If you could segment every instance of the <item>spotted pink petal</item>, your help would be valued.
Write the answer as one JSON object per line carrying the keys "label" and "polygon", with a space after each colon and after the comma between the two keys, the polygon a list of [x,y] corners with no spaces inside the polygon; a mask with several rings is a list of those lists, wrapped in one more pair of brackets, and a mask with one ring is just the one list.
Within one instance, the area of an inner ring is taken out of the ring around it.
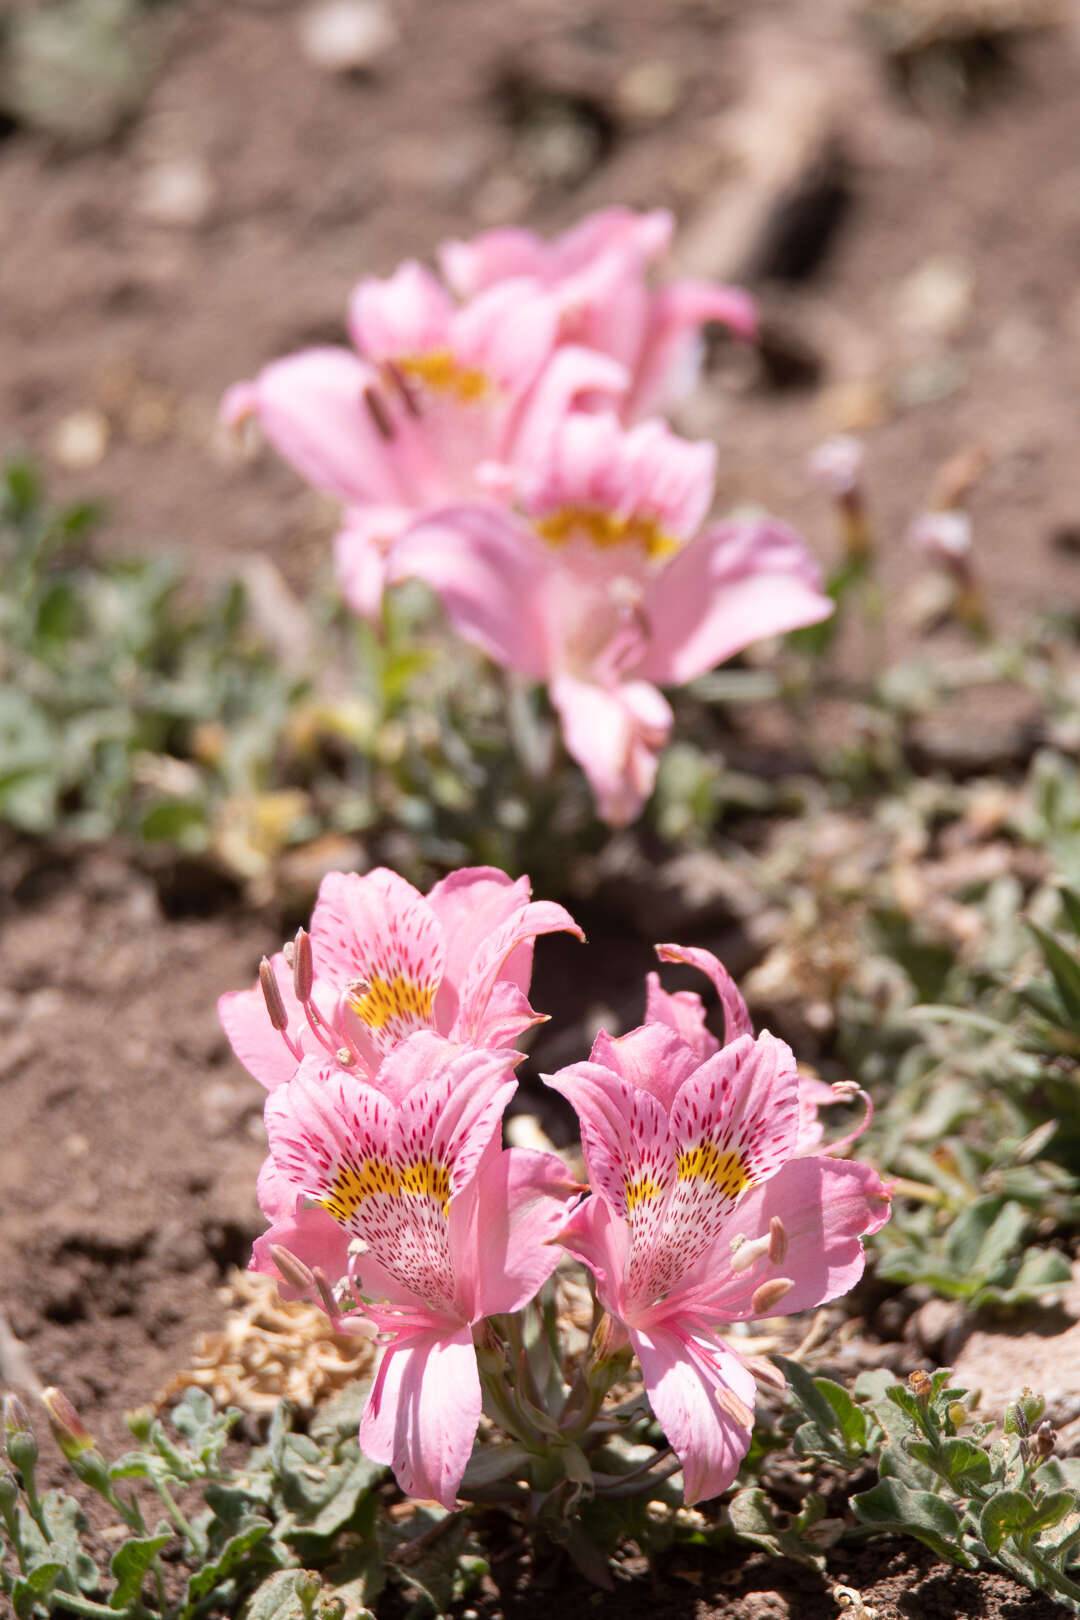
{"label": "spotted pink petal", "polygon": [[582,1062],[545,1077],[546,1083],[566,1097],[577,1112],[590,1183],[616,1213],[631,1221],[636,1235],[647,1228],[651,1231],[663,1213],[667,1193],[674,1180],[675,1166],[665,1109],[646,1089],[632,1085],[613,1071],[593,1062]]}
{"label": "spotted pink petal", "polygon": [[720,999],[725,1019],[725,1042],[730,1042],[740,1035],[753,1033],[752,1021],[745,1001],[728,971],[712,952],[698,947],[685,947],[673,944],[664,944],[655,946],[657,955],[662,961],[682,963],[698,969],[712,980]]}
{"label": "spotted pink petal", "polygon": [[632,1087],[642,1089],[654,1096],[668,1115],[678,1090],[698,1069],[702,1060],[678,1032],[647,1022],[616,1039],[602,1029],[596,1036],[590,1056],[591,1061],[611,1070]]}
{"label": "spotted pink petal", "polygon": [[796,1151],[799,1116],[798,1098],[799,1080],[794,1057],[789,1047],[766,1031],[755,1039],[742,1034],[708,1059],[680,1089],[672,1105],[670,1119],[672,1138],[679,1156],[701,1154],[709,1161],[733,1155],[730,1177],[714,1166],[682,1173],[679,1186],[690,1195],[695,1206],[723,1192],[720,1183],[735,1179],[742,1187],[762,1182]]}
{"label": "spotted pink petal", "polygon": [[647,604],[653,637],[640,674],[660,684],[685,684],[758,640],[820,621],[830,615],[835,605],[822,591],[819,568],[795,532],[773,519],[723,523],[707,529],[676,555],[655,581]]}
{"label": "spotted pink petal", "polygon": [[[458,990],[484,940],[508,918],[518,913],[530,900],[530,887],[526,877],[513,881],[504,873],[492,867],[461,868],[435,884],[428,894],[427,901],[443,929],[447,964],[435,1007],[439,1028],[451,1029],[458,1010]],[[515,951],[500,971],[500,978],[509,978],[520,991],[527,992],[532,966],[532,949],[527,943]]]}
{"label": "spotted pink petal", "polygon": [[361,1421],[358,1440],[363,1454],[375,1461],[390,1465],[404,1494],[419,1500],[434,1500],[450,1510],[473,1446],[481,1411],[481,1392],[471,1332],[467,1325],[455,1328],[435,1322],[428,1331],[400,1339],[386,1348]]}
{"label": "spotted pink petal", "polygon": [[716,1496],[730,1485],[750,1444],[755,1395],[754,1377],[732,1352],[712,1339],[683,1330],[665,1322],[631,1329],[631,1341],[638,1358],[653,1412],[683,1467],[684,1499],[688,1505]]}
{"label": "spotted pink petal", "polygon": [[[890,1213],[889,1196],[876,1172],[868,1165],[818,1155],[792,1159],[769,1180],[749,1190],[735,1208],[712,1250],[684,1278],[669,1302],[672,1309],[718,1323],[748,1319],[761,1313],[755,1311],[751,1299],[761,1284],[781,1277],[791,1279],[792,1287],[765,1315],[790,1314],[815,1307],[848,1292],[861,1277],[866,1262],[861,1239],[883,1226]],[[765,1254],[751,1267],[737,1272],[730,1269],[731,1240],[767,1238],[774,1216],[783,1222],[787,1250],[774,1264]]]}
{"label": "spotted pink petal", "polygon": [[376,1054],[385,1053],[413,1031],[433,1025],[436,996],[444,974],[445,950],[441,927],[424,898],[401,877],[383,867],[364,874],[330,873],[323,879],[310,925],[315,974],[329,978],[340,990],[347,1008],[349,1033],[370,1044]]}
{"label": "spotted pink petal", "polygon": [[[503,1053],[468,1048],[457,1052],[432,1077],[411,1089],[402,1099],[394,1114],[392,1146],[395,1161],[403,1170],[425,1162],[446,1170],[448,1177],[447,1199],[452,1199],[473,1179],[483,1156],[500,1127],[502,1115],[517,1086]],[[389,1059],[386,1067],[403,1060],[400,1052]]]}

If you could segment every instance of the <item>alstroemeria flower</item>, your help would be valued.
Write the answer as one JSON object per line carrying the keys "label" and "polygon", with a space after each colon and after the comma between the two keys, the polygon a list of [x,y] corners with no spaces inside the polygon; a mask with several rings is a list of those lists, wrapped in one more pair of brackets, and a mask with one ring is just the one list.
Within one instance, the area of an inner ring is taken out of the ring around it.
{"label": "alstroemeria flower", "polygon": [[420,514],[453,501],[495,498],[507,477],[505,467],[534,440],[544,441],[554,424],[578,397],[619,392],[628,383],[624,370],[607,356],[564,345],[552,361],[559,338],[559,308],[553,296],[525,277],[500,282],[459,308],[430,270],[408,260],[388,280],[364,279],[350,301],[350,330],[357,353],[342,347],[312,348],[269,364],[254,381],[236,385],[226,394],[222,415],[231,425],[256,416],[272,445],[312,485],[346,504],[345,519],[334,546],[338,574],[347,602],[363,617],[378,617],[387,560],[397,535]]}
{"label": "alstroemeria flower", "polygon": [[419,1033],[392,1052],[380,1069],[378,1087],[359,1086],[339,1070],[315,1074],[310,1059],[292,1082],[274,1091],[265,1108],[271,1163],[259,1184],[275,1224],[256,1244],[253,1267],[280,1276],[272,1249],[280,1243],[305,1264],[324,1266],[331,1284],[345,1291],[339,1325],[347,1331],[355,1319],[384,1336],[385,1348],[359,1429],[364,1454],[391,1466],[404,1492],[451,1507],[473,1445],[481,1410],[481,1390],[471,1328],[486,1316],[519,1310],[532,1298],[558,1262],[554,1240],[579,1189],[555,1156],[498,1146],[501,1116],[515,1085],[503,1054],[455,1050],[437,1036]]}
{"label": "alstroemeria flower", "polygon": [[235,1053],[257,1080],[271,1090],[292,1079],[305,1055],[330,1059],[364,1078],[372,1079],[385,1055],[416,1030],[431,1029],[460,1044],[508,1050],[523,1030],[540,1020],[527,1001],[534,941],[540,934],[565,930],[584,937],[567,910],[553,902],[532,902],[527,877],[513,881],[497,868],[462,868],[436,883],[426,898],[396,873],[380,867],[365,874],[331,873],[322,880],[310,927],[312,982],[303,1001],[298,998],[295,972],[282,951],[271,957],[269,967],[279,992],[284,1028],[274,1027],[263,989],[230,992],[218,999],[219,1016]]}
{"label": "alstroemeria flower", "polygon": [[650,267],[667,251],[674,228],[674,217],[664,209],[641,214],[618,206],[598,211],[550,242],[523,228],[501,228],[484,233],[470,242],[452,241],[441,246],[439,260],[446,279],[458,294],[469,298],[512,277],[529,276],[551,291],[559,302],[561,339],[609,354],[625,367],[631,380],[620,410],[628,423],[672,408],[691,390],[699,372],[703,352],[702,327],[708,322],[724,323],[739,337],[752,338],[757,327],[753,301],[743,290],[698,280],[678,280],[653,289],[645,278]]}
{"label": "alstroemeria flower", "polygon": [[603,818],[618,826],[633,819],[653,786],[658,756],[670,731],[672,712],[657,686],[684,684],[761,638],[816,622],[834,610],[821,588],[819,569],[797,534],[773,518],[723,522],[701,529],[712,498],[715,450],[711,443],[682,441],[657,419],[624,431],[613,414],[572,412],[518,471],[514,510],[468,505],[450,507],[423,520],[398,540],[390,574],[423,578],[437,591],[455,628],[503,665],[548,684],[569,751],[586,772]]}
{"label": "alstroemeria flower", "polygon": [[626,1333],[639,1361],[653,1410],[682,1466],[687,1503],[714,1496],[730,1484],[750,1443],[755,1375],[721,1333],[726,1323],[809,1309],[850,1290],[864,1269],[862,1237],[887,1219],[889,1198],[872,1168],[821,1156],[798,1157],[799,1081],[791,1050],[767,1033],[740,1035],[703,1061],[676,1032],[653,1023],[594,1048],[593,1059],[547,1078],[577,1110],[593,1194],[569,1221],[558,1240],[594,1273],[599,1301]]}

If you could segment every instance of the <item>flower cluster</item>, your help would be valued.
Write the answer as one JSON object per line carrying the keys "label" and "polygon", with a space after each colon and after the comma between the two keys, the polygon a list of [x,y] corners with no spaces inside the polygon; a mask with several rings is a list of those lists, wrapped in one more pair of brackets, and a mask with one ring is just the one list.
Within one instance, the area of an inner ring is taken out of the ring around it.
{"label": "flower cluster", "polygon": [[[531,901],[527,883],[485,868],[456,871],[423,896],[388,870],[326,877],[311,922],[286,951],[262,964],[258,988],[222,997],[221,1019],[239,1057],[268,1090],[265,1115],[270,1152],[259,1181],[259,1202],[271,1225],[255,1246],[252,1268],[275,1275],[285,1294],[318,1300],[341,1332],[377,1335],[384,1349],[359,1432],[364,1451],[392,1467],[404,1491],[451,1506],[459,1490],[484,1408],[534,1455],[583,1445],[608,1388],[634,1350],[655,1412],[682,1467],[687,1501],[714,1495],[730,1483],[750,1440],[755,1377],[770,1375],[721,1337],[724,1324],[812,1306],[850,1289],[864,1266],[861,1237],[886,1220],[888,1196],[872,1169],[822,1153],[818,1105],[837,1100],[833,1089],[799,1078],[790,1049],[767,1033],[754,1037],[744,1000],[709,952],[662,945],[660,958],[696,965],[714,981],[725,1013],[725,1042],[709,1033],[700,997],[666,991],[649,975],[644,1025],[617,1039],[601,1031],[589,1059],[546,1078],[578,1111],[590,1186],[575,1182],[558,1156],[501,1145],[501,1118],[515,1088],[513,1043],[538,1017],[528,1000],[534,941],[541,932],[580,930],[560,905]],[[577,1384],[557,1377],[554,1412],[538,1415],[535,1390],[514,1389],[512,1357],[499,1361],[500,1346],[524,1342],[506,1323],[529,1306],[566,1252],[590,1269],[602,1318]]]}
{"label": "flower cluster", "polygon": [[547,685],[570,752],[587,774],[603,818],[618,826],[634,818],[650,791],[673,716],[658,687],[685,683],[760,638],[819,621],[832,610],[814,562],[795,533],[769,518],[705,524],[713,493],[714,446],[679,440],[661,419],[697,377],[705,322],[723,322],[744,339],[754,335],[754,307],[739,290],[685,279],[654,287],[647,277],[672,235],[670,215],[610,208],[548,244],[524,230],[498,230],[441,248],[442,278],[411,260],[386,280],[363,279],[350,298],[349,326],[354,348],[316,347],[275,362],[227,394],[223,414],[234,424],[256,416],[272,444],[307,480],[345,504],[334,553],[343,593],[356,613],[376,619],[386,583],[417,576],[437,590],[456,629],[498,662]]}

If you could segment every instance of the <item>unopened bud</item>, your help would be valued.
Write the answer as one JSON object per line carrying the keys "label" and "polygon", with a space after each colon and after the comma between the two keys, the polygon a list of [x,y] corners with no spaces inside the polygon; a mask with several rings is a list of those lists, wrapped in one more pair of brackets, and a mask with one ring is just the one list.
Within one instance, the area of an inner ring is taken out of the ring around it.
{"label": "unopened bud", "polygon": [[155,1419],[154,1409],[148,1405],[144,1405],[125,1413],[124,1421],[135,1439],[144,1444],[149,1440]]}
{"label": "unopened bud", "polygon": [[313,1273],[296,1255],[282,1245],[272,1244],[269,1251],[274,1264],[285,1282],[310,1297],[316,1293],[316,1281]]}
{"label": "unopened bud", "polygon": [[784,1299],[794,1286],[794,1280],[789,1278],[774,1278],[763,1283],[754,1293],[751,1298],[751,1307],[754,1314],[760,1316],[767,1315]]}
{"label": "unopened bud", "polygon": [[960,1401],[950,1403],[947,1409],[947,1416],[955,1428],[959,1429],[968,1419],[969,1415],[967,1407]]}
{"label": "unopened bud", "polygon": [[1033,1448],[1040,1460],[1044,1460],[1052,1455],[1055,1449],[1057,1437],[1055,1429],[1048,1419],[1044,1419],[1038,1426],[1033,1439]]}
{"label": "unopened bud", "polygon": [[13,1518],[18,1499],[19,1492],[17,1483],[13,1475],[5,1468],[0,1465],[0,1515],[6,1522],[10,1522]]}
{"label": "unopened bud", "polygon": [[786,1229],[782,1220],[779,1216],[773,1216],[770,1221],[768,1252],[770,1262],[774,1264],[780,1264],[786,1256],[788,1245],[788,1239]]}
{"label": "unopened bud", "polygon": [[293,943],[293,971],[295,995],[302,1005],[310,999],[312,991],[314,973],[311,940],[306,930],[299,928]]}
{"label": "unopened bud", "polygon": [[908,1375],[908,1384],[911,1393],[920,1404],[924,1404],[929,1400],[933,1387],[931,1378],[924,1369],[915,1369]]}
{"label": "unopened bud", "polygon": [[50,1387],[44,1390],[41,1398],[46,1410],[53,1435],[66,1458],[70,1461],[91,1450],[96,1443],[71,1402],[58,1387]]}
{"label": "unopened bud", "polygon": [[276,1031],[285,1032],[288,1027],[288,1018],[279,986],[270,961],[264,956],[259,963],[259,980],[271,1023]]}
{"label": "unopened bud", "polygon": [[24,1406],[17,1396],[7,1395],[3,1403],[3,1425],[7,1453],[12,1465],[24,1475],[31,1475],[38,1461],[39,1449]]}

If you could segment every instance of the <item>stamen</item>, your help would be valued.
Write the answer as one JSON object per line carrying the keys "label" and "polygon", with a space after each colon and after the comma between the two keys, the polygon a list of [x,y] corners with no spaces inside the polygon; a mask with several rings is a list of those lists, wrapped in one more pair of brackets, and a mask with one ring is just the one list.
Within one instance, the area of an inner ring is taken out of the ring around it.
{"label": "stamen", "polygon": [[751,1308],[756,1316],[768,1315],[774,1307],[782,1301],[794,1286],[794,1280],[789,1278],[775,1278],[762,1283],[751,1297]]}
{"label": "stamen", "polygon": [[270,962],[264,955],[259,963],[259,980],[271,1023],[275,1030],[286,1034],[288,1027],[288,1017],[277,981]]}
{"label": "stamen", "polygon": [[395,437],[394,425],[381,395],[370,384],[363,389],[363,399],[373,423],[380,436],[388,443],[393,441]]}
{"label": "stamen", "polygon": [[282,953],[287,964],[291,969],[294,965],[294,945],[292,941],[286,941],[282,948]]}
{"label": "stamen", "polygon": [[418,419],[422,413],[420,403],[401,369],[392,360],[384,363],[384,370],[399,393],[410,415]]}
{"label": "stamen", "polygon": [[713,1391],[716,1404],[742,1428],[751,1429],[753,1424],[753,1412],[740,1398],[723,1383],[718,1383]]}
{"label": "stamen", "polygon": [[731,1241],[731,1268],[733,1272],[739,1273],[749,1270],[753,1265],[770,1251],[771,1237],[765,1236],[752,1240],[747,1239],[743,1234],[737,1234]]}
{"label": "stamen", "polygon": [[293,968],[295,993],[301,1004],[308,1002],[311,996],[314,976],[312,947],[310,936],[302,927],[297,930],[293,946]]}
{"label": "stamen", "polygon": [[338,1064],[343,1067],[348,1068],[352,1066],[356,1060],[355,1055],[349,1047],[343,1046],[337,1050],[335,1057]]}
{"label": "stamen", "polygon": [[770,1221],[770,1228],[768,1244],[768,1254],[770,1262],[775,1265],[780,1264],[786,1256],[788,1245],[788,1238],[785,1226],[779,1216],[773,1216]]}

